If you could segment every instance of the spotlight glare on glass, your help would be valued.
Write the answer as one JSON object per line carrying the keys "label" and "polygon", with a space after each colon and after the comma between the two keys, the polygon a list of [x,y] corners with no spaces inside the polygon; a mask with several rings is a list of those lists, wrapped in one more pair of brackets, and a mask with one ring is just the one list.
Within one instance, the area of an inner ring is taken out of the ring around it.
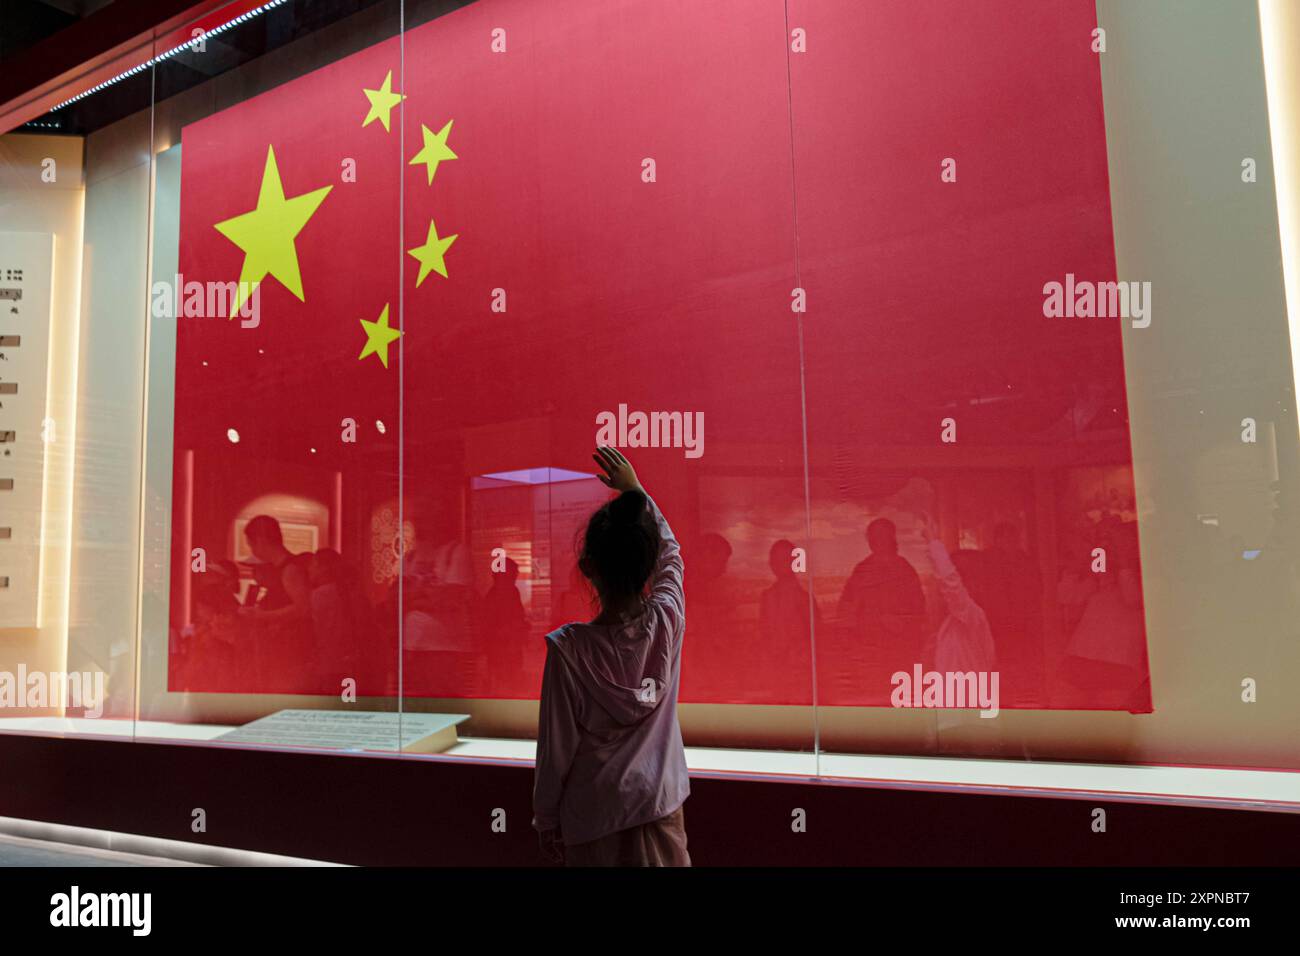
{"label": "spotlight glare on glass", "polygon": [[226,433],[229,440],[232,444],[237,444],[240,440],[240,436],[237,430],[233,428],[229,428]]}
{"label": "spotlight glare on glass", "polygon": [[378,432],[382,434],[386,432],[386,427],[382,420],[376,420],[375,426]]}

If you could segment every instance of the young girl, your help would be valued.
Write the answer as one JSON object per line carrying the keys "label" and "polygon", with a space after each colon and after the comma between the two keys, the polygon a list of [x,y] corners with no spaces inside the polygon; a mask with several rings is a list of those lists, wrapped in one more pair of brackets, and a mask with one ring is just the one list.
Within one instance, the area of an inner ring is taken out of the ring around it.
{"label": "young girl", "polygon": [[619,451],[601,446],[593,456],[604,472],[600,480],[621,494],[593,513],[584,536],[579,568],[596,590],[602,610],[591,622],[566,624],[549,635],[542,687],[534,796],[534,821],[545,857],[572,866],[689,866],[682,806],[690,791],[683,745],[676,712],[684,618],[680,546],[656,505],[644,492],[630,463]]}

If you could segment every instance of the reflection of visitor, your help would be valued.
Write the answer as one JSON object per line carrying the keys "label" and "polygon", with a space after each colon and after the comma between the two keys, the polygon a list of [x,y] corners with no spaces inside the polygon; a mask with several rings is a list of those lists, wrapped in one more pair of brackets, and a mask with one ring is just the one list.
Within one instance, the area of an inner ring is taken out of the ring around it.
{"label": "reflection of visitor", "polygon": [[959,551],[951,557],[943,543],[934,533],[928,522],[923,528],[929,554],[946,612],[934,638],[934,669],[941,673],[990,673],[997,668],[997,656],[991,628],[986,614],[977,598],[984,598],[985,580],[982,555],[972,551]]}
{"label": "reflection of visitor", "polygon": [[203,579],[196,589],[196,602],[203,602],[212,610],[221,615],[235,614],[239,606],[240,576],[238,565],[233,561],[222,559],[208,563]]}
{"label": "reflection of visitor", "polygon": [[1074,631],[1082,617],[1088,601],[1096,590],[1096,581],[1094,576],[1087,571],[1086,567],[1081,568],[1077,566],[1082,561],[1071,563],[1070,559],[1077,556],[1072,552],[1065,552],[1061,558],[1062,567],[1056,589],[1057,604],[1060,610],[1061,629],[1068,634]]}
{"label": "reflection of visitor", "polygon": [[254,671],[258,685],[269,691],[309,692],[312,679],[307,665],[313,658],[310,628],[311,613],[310,587],[306,566],[310,556],[293,554],[284,545],[280,524],[273,516],[259,515],[250,520],[243,531],[255,561],[252,565],[256,587],[252,588],[240,613],[243,619],[254,624]]}
{"label": "reflection of visitor", "polygon": [[559,595],[553,616],[553,629],[571,621],[588,617],[594,610],[594,595],[576,563],[571,569],[568,580],[569,587]]}
{"label": "reflection of visitor", "polygon": [[1135,525],[1116,521],[1102,528],[1107,570],[1095,572],[1096,589],[1086,603],[1080,620],[1067,644],[1062,670],[1065,679],[1081,691],[1093,707],[1124,707],[1137,713],[1150,710],[1150,692]]}
{"label": "reflection of visitor", "polygon": [[[932,519],[926,518],[921,528],[946,613],[933,639],[934,670],[943,675],[975,673],[977,686],[985,686],[993,693],[992,673],[998,669],[995,646],[988,618],[982,606],[988,599],[988,580],[985,554],[962,549],[951,555],[937,535]],[[981,705],[978,695],[973,703],[968,697],[965,709],[956,709],[957,700],[943,700],[943,709],[936,714],[935,727],[942,747],[944,732],[959,726],[977,727],[983,722],[977,714],[968,713]],[[989,701],[995,707],[1000,706],[1001,691],[999,674],[998,699]],[[990,675],[983,681],[979,681],[982,674]]]}
{"label": "reflection of visitor", "polygon": [[211,674],[228,674],[237,669],[241,660],[236,651],[238,632],[236,617],[240,607],[238,599],[239,573],[237,565],[227,560],[209,561],[205,570],[195,575],[193,623],[181,633],[183,647],[178,686],[185,689],[198,689],[202,687],[204,674],[200,672],[200,668]]}
{"label": "reflection of visitor", "polygon": [[763,690],[762,684],[757,686],[750,666],[754,652],[750,629],[742,627],[738,617],[741,603],[734,580],[726,574],[733,549],[725,537],[716,533],[706,533],[687,547],[686,554],[691,560],[687,575],[692,604],[692,632],[707,638],[693,644],[683,680],[684,692],[689,698],[701,698],[724,703],[744,702]]}
{"label": "reflection of visitor", "polygon": [[451,695],[474,693],[476,653],[471,617],[472,591],[472,567],[469,551],[463,541],[445,532],[440,539],[417,543],[405,559],[402,594],[403,614],[402,647],[411,656],[410,663],[414,673],[413,685],[423,692]]}
{"label": "reflection of visitor", "polygon": [[250,520],[244,530],[246,540],[255,560],[253,567],[254,579],[261,592],[260,596],[252,597],[258,592],[256,587],[249,595],[256,603],[245,607],[245,611],[253,611],[252,619],[264,625],[302,621],[310,618],[310,589],[306,566],[309,556],[293,554],[284,547],[280,523],[272,516],[260,515]]}
{"label": "reflection of visitor", "polygon": [[656,504],[645,494],[631,465],[615,449],[599,448],[595,457],[605,473],[601,480],[621,494],[593,513],[585,531],[580,566],[599,594],[601,613],[589,623],[573,622],[549,634],[540,705],[533,820],[545,856],[572,865],[690,866],[682,807],[690,788],[677,712],[684,621],[683,568],[678,543]]}
{"label": "reflection of visitor", "polygon": [[309,565],[311,615],[317,655],[317,669],[334,690],[338,682],[346,678],[357,679],[355,649],[358,631],[364,624],[363,600],[358,591],[354,572],[333,549],[320,549],[312,555]]}
{"label": "reflection of visitor", "polygon": [[504,571],[493,573],[491,584],[481,604],[482,622],[481,634],[487,659],[491,665],[491,671],[488,675],[490,687],[509,688],[516,687],[522,678],[524,645],[529,633],[527,615],[517,584],[520,569],[516,561],[506,558]]}
{"label": "reflection of visitor", "polygon": [[890,519],[880,518],[869,523],[866,534],[871,554],[856,566],[846,582],[840,599],[837,616],[847,645],[844,649],[858,670],[875,666],[886,674],[913,667],[921,647],[925,613],[925,600],[918,574],[909,562],[899,554],[896,526]]}
{"label": "reflection of visitor", "polygon": [[693,554],[694,564],[691,574],[692,593],[694,610],[707,614],[716,611],[729,614],[734,610],[734,595],[731,581],[725,577],[733,548],[726,538],[716,533],[707,533],[700,538],[696,550]]}
{"label": "reflection of visitor", "polygon": [[778,674],[792,687],[810,691],[812,646],[810,617],[815,617],[820,627],[820,613],[792,566],[792,556],[796,547],[792,541],[782,539],[775,542],[769,552],[769,564],[776,581],[762,593],[760,600],[759,632],[760,642],[754,653],[756,674]]}
{"label": "reflection of visitor", "polygon": [[986,551],[987,597],[983,604],[991,626],[1001,673],[1001,692],[1004,699],[1022,705],[1042,704],[1043,700],[1043,639],[1041,629],[1042,578],[1037,563],[1019,547],[1019,529],[1009,521],[997,524],[993,534],[993,546]]}

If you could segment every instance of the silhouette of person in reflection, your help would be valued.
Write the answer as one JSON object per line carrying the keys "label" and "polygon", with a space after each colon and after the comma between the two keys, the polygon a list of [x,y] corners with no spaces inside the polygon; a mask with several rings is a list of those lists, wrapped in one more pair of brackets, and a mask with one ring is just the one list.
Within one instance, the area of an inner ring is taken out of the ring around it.
{"label": "silhouette of person in reflection", "polygon": [[307,569],[311,588],[310,600],[317,668],[331,687],[344,678],[356,678],[356,647],[359,631],[365,620],[364,599],[360,593],[354,569],[344,561],[339,553],[331,549],[320,549],[312,555]]}
{"label": "silhouette of person in reflection", "polygon": [[1120,522],[1117,516],[1109,515],[1098,526],[1097,540],[1101,541],[1105,554],[1106,572],[1094,574],[1097,586],[1087,601],[1080,619],[1067,644],[1062,669],[1062,678],[1082,691],[1094,706],[1122,707],[1138,713],[1149,708],[1150,688],[1144,636],[1141,586],[1138,574],[1138,542],[1135,522]]}
{"label": "silhouette of person in reflection", "polygon": [[203,600],[211,610],[222,615],[235,614],[239,607],[240,575],[238,564],[225,558],[209,563],[206,572],[209,576],[199,588],[203,593]]}
{"label": "silhouette of person in reflection", "polygon": [[411,673],[410,692],[446,696],[475,696],[476,690],[478,654],[471,611],[475,595],[472,585],[472,567],[469,549],[460,536],[456,511],[449,502],[434,502],[427,522],[417,523],[416,544],[404,561],[402,594],[403,614],[402,644]]}
{"label": "silhouette of person in reflection", "polygon": [[926,518],[920,526],[943,602],[945,615],[938,628],[933,643],[934,669],[940,672],[991,672],[997,668],[997,654],[993,634],[985,608],[990,594],[987,554],[962,548],[950,554],[938,535],[932,519]]}
{"label": "silhouette of person in reflection", "polygon": [[244,528],[245,538],[255,560],[252,564],[255,586],[250,589],[240,613],[242,619],[254,625],[254,656],[258,681],[267,689],[291,693],[298,692],[311,683],[305,667],[312,654],[310,585],[307,570],[310,555],[291,553],[284,545],[281,527],[277,519],[268,515],[257,515]]}
{"label": "silhouette of person in reflection", "polygon": [[[944,616],[931,641],[933,669],[942,674],[974,673],[987,675],[984,686],[992,691],[992,673],[999,668],[991,626],[984,607],[989,601],[988,553],[961,549],[950,554],[938,534],[933,519],[927,515],[921,520],[920,527],[943,603]],[[972,723],[978,727],[981,718],[968,712],[977,708],[980,702],[977,696],[974,702],[967,699],[965,709],[956,709],[958,701],[946,700],[936,716],[935,728],[939,735],[938,744],[942,749],[944,729]],[[991,702],[1000,706],[1002,694],[999,672],[998,700]]]}
{"label": "silhouette of person in reflection", "polygon": [[708,634],[708,640],[693,645],[684,681],[687,697],[705,695],[715,701],[730,703],[743,702],[763,688],[756,686],[750,671],[755,648],[738,620],[739,597],[733,580],[726,575],[733,548],[726,538],[716,533],[705,533],[685,550],[692,562],[688,574],[692,600],[692,627],[696,633]]}
{"label": "silhouette of person in reflection", "polygon": [[725,537],[716,533],[707,533],[699,539],[695,570],[692,576],[693,593],[696,605],[702,609],[718,605],[727,605],[731,596],[729,582],[725,577],[733,549]]}
{"label": "silhouette of person in reflection", "polygon": [[871,688],[879,688],[881,699],[887,698],[888,675],[899,670],[909,670],[917,660],[922,648],[926,608],[925,600],[918,574],[909,562],[899,554],[896,525],[887,518],[878,518],[869,524],[866,531],[870,554],[854,568],[843,589],[837,612],[845,652]]}
{"label": "silhouette of person in reflection", "polygon": [[570,571],[568,579],[569,587],[559,595],[553,617],[552,629],[557,628],[568,622],[585,616],[596,608],[596,597],[578,566],[574,564]]}
{"label": "silhouette of person in reflection", "polygon": [[310,618],[310,592],[306,566],[310,556],[290,553],[283,543],[282,530],[277,519],[268,515],[258,515],[249,521],[244,530],[245,538],[255,560],[252,565],[256,587],[250,590],[244,609],[258,623],[298,621]]}
{"label": "silhouette of person in reflection", "polygon": [[234,562],[223,559],[208,563],[205,571],[195,575],[193,623],[182,632],[183,647],[181,675],[178,687],[185,688],[197,685],[201,667],[229,674],[240,659],[236,654],[238,631],[236,616],[239,610],[239,569]]}
{"label": "silhouette of person in reflection", "polygon": [[493,573],[492,582],[481,603],[482,625],[481,631],[486,659],[492,662],[492,672],[488,676],[490,693],[497,687],[515,687],[522,676],[524,643],[528,637],[529,629],[526,611],[517,584],[520,571],[518,563],[506,557],[503,571]]}
{"label": "silhouette of person in reflection", "polygon": [[760,646],[757,658],[759,673],[771,673],[775,668],[791,688],[810,689],[811,659],[811,621],[815,619],[819,629],[821,624],[819,611],[814,598],[810,606],[810,597],[793,567],[795,543],[783,538],[774,542],[769,551],[769,564],[776,581],[763,592],[760,598]]}
{"label": "silhouette of person in reflection", "polygon": [[984,605],[991,626],[1001,673],[1001,692],[1004,699],[1025,706],[1044,703],[1044,659],[1041,623],[1042,579],[1037,562],[1019,547],[1020,536],[1018,528],[1010,522],[1000,522],[994,529],[992,546],[985,552],[988,595]]}

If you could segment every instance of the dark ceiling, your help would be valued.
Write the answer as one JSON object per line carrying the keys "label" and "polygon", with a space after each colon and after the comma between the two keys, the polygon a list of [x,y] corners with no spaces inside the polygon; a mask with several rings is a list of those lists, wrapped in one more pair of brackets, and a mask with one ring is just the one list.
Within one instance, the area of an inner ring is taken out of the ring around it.
{"label": "dark ceiling", "polygon": [[7,61],[35,44],[110,4],[114,0],[5,0],[0,5],[0,63]]}

